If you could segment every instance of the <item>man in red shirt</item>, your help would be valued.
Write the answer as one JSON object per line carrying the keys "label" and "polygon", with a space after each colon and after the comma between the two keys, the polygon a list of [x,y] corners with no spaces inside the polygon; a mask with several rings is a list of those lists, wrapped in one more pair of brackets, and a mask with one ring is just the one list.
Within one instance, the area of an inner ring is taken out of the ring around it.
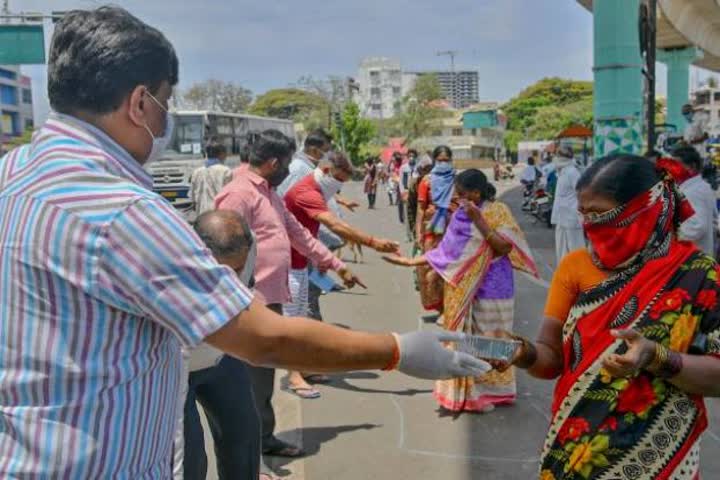
{"label": "man in red shirt", "polygon": [[[337,152],[330,152],[327,166],[318,169],[298,182],[286,193],[284,198],[287,209],[316,238],[321,224],[343,239],[353,241],[385,253],[398,251],[399,243],[389,240],[375,238],[351,226],[332,213],[328,206],[327,202],[339,192],[343,184],[351,179],[353,171],[351,163],[344,154]],[[292,248],[291,257],[291,268],[289,279],[291,302],[283,306],[283,314],[293,316],[306,316],[308,308],[308,260],[306,256]],[[302,398],[318,398],[321,394],[308,383],[300,372],[290,372],[288,387]]]}

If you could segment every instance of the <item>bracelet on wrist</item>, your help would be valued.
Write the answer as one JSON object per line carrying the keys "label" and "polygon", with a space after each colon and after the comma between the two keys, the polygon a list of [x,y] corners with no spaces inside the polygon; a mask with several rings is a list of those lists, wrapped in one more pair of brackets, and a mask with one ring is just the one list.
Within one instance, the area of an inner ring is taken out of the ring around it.
{"label": "bracelet on wrist", "polygon": [[655,343],[655,350],[653,358],[645,369],[659,378],[669,379],[679,374],[683,367],[682,355],[678,352],[671,350],[659,343]]}
{"label": "bracelet on wrist", "polygon": [[515,337],[515,339],[521,342],[522,355],[518,359],[514,366],[524,369],[528,369],[532,367],[537,361],[537,350],[534,344],[528,340],[522,337]]}

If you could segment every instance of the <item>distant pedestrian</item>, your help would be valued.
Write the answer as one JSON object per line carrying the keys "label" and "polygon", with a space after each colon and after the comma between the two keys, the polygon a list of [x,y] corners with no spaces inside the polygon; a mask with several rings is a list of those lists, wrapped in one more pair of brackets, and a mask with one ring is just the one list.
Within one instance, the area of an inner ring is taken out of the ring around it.
{"label": "distant pedestrian", "polygon": [[[681,224],[678,233],[680,239],[693,242],[707,255],[714,257],[715,253],[715,226],[717,221],[718,213],[715,193],[701,175],[702,167],[702,159],[695,148],[684,146],[672,150],[672,156],[679,160],[681,169],[676,170],[675,177],[681,191],[693,207],[694,213],[691,217]],[[666,159],[659,159],[657,165],[664,166],[668,165]]]}
{"label": "distant pedestrian", "polygon": [[375,205],[378,183],[378,175],[374,157],[369,157],[366,162],[365,168],[364,187],[364,192],[367,196],[369,209],[374,209]]}
{"label": "distant pedestrian", "polygon": [[[405,224],[405,205],[404,194],[407,188],[407,182],[403,188],[403,169],[408,163],[403,163],[403,155],[397,151],[393,158],[392,167],[396,185],[396,204],[398,208],[398,219],[401,224]],[[409,180],[411,174],[411,170],[408,170],[405,180]]]}
{"label": "distant pedestrian", "polygon": [[417,233],[418,201],[418,187],[424,178],[431,170],[434,165],[430,156],[424,155],[419,161],[416,166],[414,175],[411,176],[408,186],[407,197],[407,207],[408,227],[411,235],[411,239],[417,247],[419,244]]}
{"label": "distant pedestrian", "polygon": [[206,147],[207,160],[205,165],[197,169],[191,174],[189,198],[193,205],[196,215],[200,215],[206,212],[214,209],[214,199],[224,186],[232,180],[233,173],[231,169],[225,165],[227,154],[226,146],[216,141],[212,141]]}
{"label": "distant pedestrian", "polygon": [[710,120],[707,112],[697,109],[690,104],[685,104],[682,108],[682,114],[688,123],[683,134],[683,140],[686,145],[693,147],[704,161],[707,154],[706,149],[706,143],[709,137],[709,124]]}
{"label": "distant pedestrian", "polygon": [[576,163],[572,150],[566,146],[558,150],[555,163],[559,172],[553,202],[551,218],[551,224],[555,226],[556,261],[558,265],[563,257],[572,251],[586,247],[585,238],[578,213],[578,201],[576,187],[581,175],[580,171]]}

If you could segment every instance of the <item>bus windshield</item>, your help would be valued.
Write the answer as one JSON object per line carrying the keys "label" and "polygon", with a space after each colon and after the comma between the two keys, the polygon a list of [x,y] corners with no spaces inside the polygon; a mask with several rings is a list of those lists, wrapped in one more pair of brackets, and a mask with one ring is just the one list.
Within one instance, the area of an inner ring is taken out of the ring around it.
{"label": "bus windshield", "polygon": [[175,123],[173,137],[167,148],[167,153],[172,156],[181,155],[186,155],[199,156],[203,154],[204,134],[204,117],[201,115],[183,115],[173,114]]}

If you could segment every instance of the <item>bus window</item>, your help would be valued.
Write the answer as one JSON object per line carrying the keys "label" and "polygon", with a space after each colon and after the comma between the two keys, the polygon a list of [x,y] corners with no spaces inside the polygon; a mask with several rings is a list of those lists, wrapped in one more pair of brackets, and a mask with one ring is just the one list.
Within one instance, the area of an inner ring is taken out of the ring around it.
{"label": "bus window", "polygon": [[183,115],[173,114],[175,123],[173,137],[167,148],[169,154],[184,155],[201,155],[204,149],[204,125],[203,116],[199,115]]}

